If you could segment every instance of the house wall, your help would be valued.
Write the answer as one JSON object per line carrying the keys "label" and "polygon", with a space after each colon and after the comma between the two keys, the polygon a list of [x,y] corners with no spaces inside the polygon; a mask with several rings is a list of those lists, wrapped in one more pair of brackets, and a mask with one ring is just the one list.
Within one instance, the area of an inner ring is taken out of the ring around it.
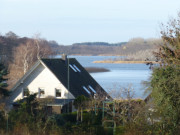
{"label": "house wall", "polygon": [[[15,101],[23,98],[23,88],[28,88],[31,94],[33,93],[37,93],[39,92],[39,88],[44,89],[45,93],[43,97],[42,95],[40,98],[55,97],[55,91],[56,88],[61,90],[61,97],[56,97],[58,99],[67,99],[67,98],[71,99],[75,99],[75,97],[69,92],[68,91],[64,86],[55,76],[49,69],[45,67],[41,64],[39,64],[37,68],[23,81],[21,83],[14,91],[10,99],[13,103]],[[39,93],[37,96],[39,97]]]}
{"label": "house wall", "polygon": [[61,106],[52,106],[52,112],[56,114],[61,114],[61,108],[62,110]]}

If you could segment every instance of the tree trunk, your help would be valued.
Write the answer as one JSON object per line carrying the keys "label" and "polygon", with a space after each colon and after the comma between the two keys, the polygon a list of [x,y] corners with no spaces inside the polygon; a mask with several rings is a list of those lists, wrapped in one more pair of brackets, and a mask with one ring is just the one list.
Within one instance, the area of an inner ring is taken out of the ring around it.
{"label": "tree trunk", "polygon": [[78,109],[79,111],[79,107],[77,110],[77,114],[76,119],[78,123],[78,111],[79,113]]}
{"label": "tree trunk", "polygon": [[83,112],[81,107],[81,123],[83,120]]}

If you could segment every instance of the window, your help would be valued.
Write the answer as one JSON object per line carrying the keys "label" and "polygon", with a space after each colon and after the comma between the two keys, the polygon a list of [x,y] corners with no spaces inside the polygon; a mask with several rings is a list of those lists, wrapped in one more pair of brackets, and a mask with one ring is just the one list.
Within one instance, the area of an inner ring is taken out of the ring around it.
{"label": "window", "polygon": [[71,69],[75,72],[77,72],[77,71],[71,64],[69,65]]}
{"label": "window", "polygon": [[61,97],[61,90],[59,89],[55,89],[56,95],[56,97]]}
{"label": "window", "polygon": [[92,94],[91,93],[84,85],[83,88],[88,94]]}
{"label": "window", "polygon": [[91,90],[95,93],[97,92],[89,85],[88,87],[91,89],[89,90]]}
{"label": "window", "polygon": [[45,95],[45,90],[43,88],[39,88],[39,95],[40,97]]}
{"label": "window", "polygon": [[25,97],[29,96],[29,89],[28,88],[24,88],[23,91],[23,96]]}
{"label": "window", "polygon": [[81,71],[74,63],[73,65],[78,72],[82,72]]}

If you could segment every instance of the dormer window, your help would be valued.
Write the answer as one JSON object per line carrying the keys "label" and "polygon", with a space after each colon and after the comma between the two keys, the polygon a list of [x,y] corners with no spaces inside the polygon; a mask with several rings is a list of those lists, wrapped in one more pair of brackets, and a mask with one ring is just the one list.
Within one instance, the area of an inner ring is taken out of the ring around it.
{"label": "dormer window", "polygon": [[59,89],[55,89],[56,98],[57,97],[61,97],[61,90]]}

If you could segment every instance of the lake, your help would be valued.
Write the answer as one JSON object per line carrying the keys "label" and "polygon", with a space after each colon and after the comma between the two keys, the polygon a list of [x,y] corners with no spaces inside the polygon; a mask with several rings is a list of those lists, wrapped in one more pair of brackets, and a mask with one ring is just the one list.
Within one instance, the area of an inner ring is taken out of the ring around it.
{"label": "lake", "polygon": [[[119,64],[99,63],[93,63],[93,61],[101,60],[114,59],[118,58],[118,56],[68,56],[72,58],[76,58],[82,66],[87,67],[102,67],[110,70],[110,72],[91,73],[92,77],[108,92],[113,90],[118,91],[123,88],[128,88],[131,84],[131,89],[133,89],[134,95],[133,97],[136,98],[145,98],[147,95],[148,94],[144,95],[145,87],[142,83],[144,81],[148,81],[151,75],[151,71],[147,65],[145,64]],[[62,56],[58,56],[56,57],[60,57]]]}

